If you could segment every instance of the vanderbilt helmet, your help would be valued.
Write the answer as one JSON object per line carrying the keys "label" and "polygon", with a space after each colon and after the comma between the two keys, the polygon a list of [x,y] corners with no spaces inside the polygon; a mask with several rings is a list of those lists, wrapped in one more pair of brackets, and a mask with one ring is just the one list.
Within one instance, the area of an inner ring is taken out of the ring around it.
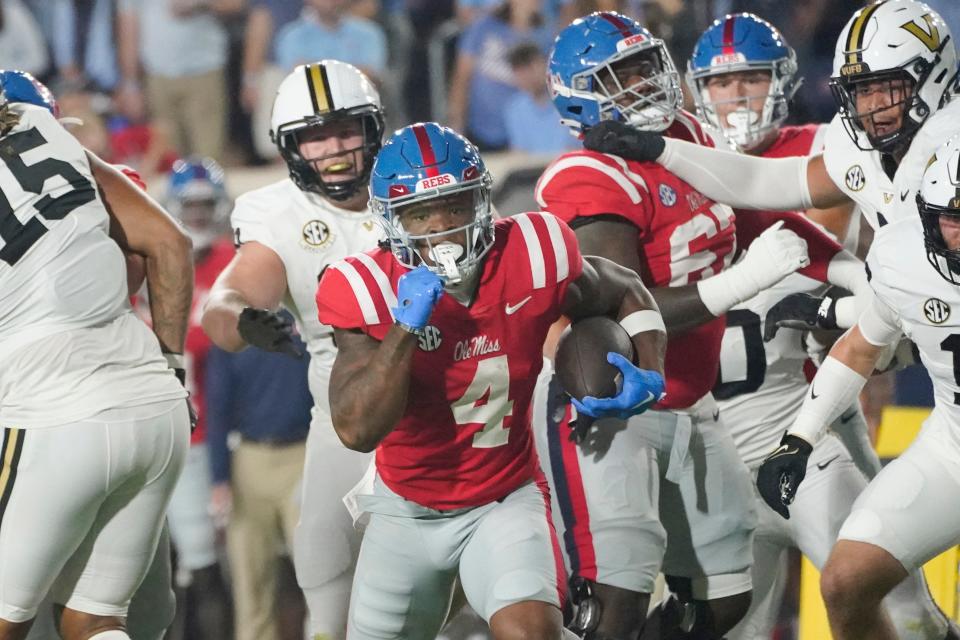
{"label": "vanderbilt helmet", "polygon": [[[613,12],[597,12],[576,20],[558,34],[549,58],[549,86],[554,104],[564,124],[579,133],[606,120],[622,121],[638,129],[662,131],[669,127],[682,106],[683,98],[679,75],[664,42],[632,18]],[[630,84],[623,82],[623,67],[631,68],[630,75],[639,78]]]}
{"label": "vanderbilt helmet", "polygon": [[[390,249],[401,264],[413,268],[424,262],[421,251],[428,252],[434,264],[429,268],[452,284],[467,279],[476,272],[494,242],[494,226],[490,195],[492,179],[476,147],[467,139],[453,130],[435,123],[417,123],[396,131],[388,140],[376,159],[370,183],[371,207],[380,214]],[[472,193],[473,216],[464,226],[436,233],[413,235],[403,227],[401,212],[410,205],[459,193]],[[466,236],[466,248],[449,242],[449,237],[464,232]]]}
{"label": "vanderbilt helmet", "polygon": [[917,203],[923,227],[925,246],[928,260],[943,278],[953,284],[960,284],[960,247],[950,248],[944,236],[941,220],[948,226],[960,228],[960,134],[950,139],[938,149],[927,165],[917,197]]}
{"label": "vanderbilt helmet", "polygon": [[[957,54],[950,30],[940,16],[924,3],[912,0],[879,0],[857,11],[844,28],[837,43],[830,86],[841,117],[848,133],[860,149],[888,152],[898,146],[909,143],[922,124],[947,101],[955,87],[957,76]],[[875,90],[888,93],[889,99],[882,107],[861,111],[857,105],[858,94],[867,95]],[[878,122],[878,117],[898,106],[903,113],[900,127],[890,127],[888,123]],[[869,120],[871,126],[865,127],[864,120]]]}
{"label": "vanderbilt helmet", "polygon": [[[301,190],[315,193],[335,201],[348,200],[367,186],[374,158],[379,150],[384,129],[383,111],[378,91],[363,73],[350,64],[334,60],[322,60],[315,63],[297,66],[281,83],[275,99],[271,116],[271,137],[288,167],[290,177]],[[352,120],[358,122],[362,139],[360,145],[313,157],[304,157],[300,145],[310,141],[318,127]],[[330,163],[326,161],[342,156],[340,161]]]}
{"label": "vanderbilt helmet", "polygon": [[[742,150],[750,150],[779,128],[789,115],[789,103],[802,81],[795,77],[798,69],[795,51],[786,42],[777,28],[752,13],[740,13],[726,16],[714,22],[698,39],[688,65],[687,80],[700,116],[709,124],[723,133],[724,137]],[[722,103],[711,98],[708,83],[712,77],[729,73],[766,71],[771,75],[770,87],[759,115],[752,110],[748,99],[741,97],[726,101],[736,108],[728,114],[725,122],[716,108]]]}

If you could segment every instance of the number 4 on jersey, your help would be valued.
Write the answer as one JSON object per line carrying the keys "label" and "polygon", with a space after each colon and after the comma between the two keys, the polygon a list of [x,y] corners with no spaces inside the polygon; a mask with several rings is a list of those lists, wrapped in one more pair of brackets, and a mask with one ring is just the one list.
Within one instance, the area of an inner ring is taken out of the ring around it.
{"label": "number 4 on jersey", "polygon": [[509,439],[509,431],[504,425],[504,419],[512,414],[513,401],[508,399],[510,379],[507,354],[478,361],[473,379],[462,396],[450,405],[457,425],[484,424],[483,428],[473,436],[473,446],[477,448],[493,448],[505,445]]}

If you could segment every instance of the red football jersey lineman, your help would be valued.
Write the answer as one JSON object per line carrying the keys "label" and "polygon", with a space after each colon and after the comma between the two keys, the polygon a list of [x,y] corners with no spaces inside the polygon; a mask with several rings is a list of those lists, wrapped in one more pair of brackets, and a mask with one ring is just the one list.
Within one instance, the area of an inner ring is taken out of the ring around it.
{"label": "red football jersey lineman", "polygon": [[[650,288],[686,285],[717,274],[731,263],[737,243],[746,248],[758,234],[779,219],[807,240],[812,264],[800,272],[819,280],[825,280],[827,262],[841,249],[801,216],[789,213],[738,212],[739,220],[729,207],[710,200],[658,164],[630,161],[616,156],[581,150],[562,155],[545,170],[537,185],[536,196],[541,207],[569,223],[577,217],[614,216],[624,218],[637,228],[637,238],[642,258],[640,276]],[[716,380],[725,321],[722,316],[669,339],[665,361],[666,397],[657,407],[666,409],[678,409],[690,406],[710,391]],[[693,116],[682,111],[664,135],[709,146],[715,145]],[[792,132],[784,139],[783,148],[792,148],[799,136]]]}
{"label": "red football jersey lineman", "polygon": [[[501,498],[538,476],[539,466],[530,431],[530,405],[535,382],[542,365],[542,346],[550,325],[560,317],[567,286],[582,273],[582,260],[575,235],[564,223],[549,214],[526,213],[495,222],[495,240],[484,261],[475,300],[468,308],[446,294],[438,301],[414,355],[406,412],[392,432],[383,439],[376,450],[376,465],[381,478],[392,491],[419,504],[436,509],[454,509],[485,504]],[[320,322],[342,329],[358,329],[381,341],[394,321],[389,308],[396,306],[397,281],[407,271],[388,250],[378,249],[333,263],[322,275],[317,295]]]}
{"label": "red football jersey lineman", "polygon": [[203,388],[206,356],[212,344],[201,326],[201,318],[203,306],[216,279],[233,257],[235,251],[231,241],[224,239],[213,244],[203,259],[195,264],[195,274],[193,298],[185,344],[186,386],[190,394],[190,400],[198,414],[198,422],[191,436],[191,445],[205,441],[205,404]]}
{"label": "red football jersey lineman", "polygon": [[[730,264],[735,246],[734,213],[730,208],[713,202],[656,163],[640,163],[605,154],[582,150],[562,155],[548,167],[538,182],[536,196],[541,207],[568,222],[578,217],[614,215],[624,218],[636,226],[642,256],[641,277],[649,287],[682,286],[716,274]],[[717,318],[669,340],[665,362],[667,396],[658,406],[662,408],[683,408],[691,405],[711,389],[716,379],[720,346],[725,326],[724,318]],[[681,111],[665,135],[710,146],[715,146],[692,115]]]}

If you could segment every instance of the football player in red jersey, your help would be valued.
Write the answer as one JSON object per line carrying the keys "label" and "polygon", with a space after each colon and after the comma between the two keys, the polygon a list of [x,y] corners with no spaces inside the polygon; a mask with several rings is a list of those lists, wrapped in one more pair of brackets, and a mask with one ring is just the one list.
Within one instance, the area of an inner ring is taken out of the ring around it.
{"label": "football player in red jersey", "polygon": [[454,580],[458,577],[469,603],[490,625],[495,639],[571,637],[562,627],[561,605],[566,588],[560,552],[550,518],[550,503],[530,432],[531,395],[542,363],[541,347],[551,324],[563,314],[575,318],[604,315],[618,320],[632,338],[637,364],[611,353],[606,358],[622,371],[621,391],[610,399],[583,398],[583,405],[599,415],[635,415],[661,398],[665,332],[655,304],[637,275],[601,258],[582,257],[569,227],[550,214],[526,213],[493,222],[489,197],[491,180],[475,147],[450,129],[428,122],[397,131],[378,155],[371,180],[372,203],[383,212],[389,240],[381,248],[333,263],[322,276],[317,295],[320,321],[333,326],[339,350],[331,378],[330,393],[334,427],[348,448],[376,451],[376,477],[358,503],[370,516],[352,589],[348,637],[434,639],[446,612]]}
{"label": "football player in red jersey", "polygon": [[[663,570],[676,597],[645,630],[653,637],[719,638],[743,616],[750,602],[751,537],[756,517],[750,479],[710,394],[717,375],[725,311],[799,270],[823,282],[841,248],[798,215],[734,220],[733,210],[703,196],[682,180],[656,166],[585,150],[562,155],[547,168],[536,188],[539,205],[572,225],[583,253],[602,255],[640,274],[660,305],[670,336],[666,359],[667,397],[652,412],[631,421],[629,428],[595,428],[579,446],[570,442],[560,425],[571,417],[565,402],[548,388],[541,388],[548,426],[538,444],[549,474],[565,542],[576,613],[574,627],[593,639],[634,638],[641,628],[656,573]],[[562,120],[580,134],[608,120],[709,146],[715,143],[694,117],[682,110],[678,75],[662,42],[636,22],[620,14],[596,13],[574,22],[558,36],[550,62],[552,92]],[[751,246],[739,263],[731,266],[737,244]]]}
{"label": "football player in red jersey", "polygon": [[193,632],[200,637],[211,638],[230,628],[231,619],[227,593],[216,554],[216,524],[211,514],[212,495],[210,466],[206,441],[206,409],[203,385],[207,356],[212,343],[201,327],[201,312],[215,280],[231,261],[235,253],[229,234],[228,217],[232,206],[224,184],[223,169],[211,158],[194,158],[175,161],[170,175],[166,197],[167,208],[186,230],[193,243],[194,267],[194,292],[185,345],[186,385],[197,414],[197,424],[193,431],[183,472],[171,498],[167,513],[171,539],[177,554],[179,571],[190,572],[189,587],[177,591],[181,607],[189,601],[195,607],[194,615],[187,617],[195,622]]}

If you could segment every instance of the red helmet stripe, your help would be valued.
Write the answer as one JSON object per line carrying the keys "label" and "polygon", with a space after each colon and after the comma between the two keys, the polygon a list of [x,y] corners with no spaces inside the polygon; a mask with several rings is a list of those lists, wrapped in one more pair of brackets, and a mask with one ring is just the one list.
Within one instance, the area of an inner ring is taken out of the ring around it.
{"label": "red helmet stripe", "polygon": [[602,13],[602,17],[613,25],[625,37],[633,36],[628,24],[615,15],[610,13]]}
{"label": "red helmet stripe", "polygon": [[735,53],[734,44],[734,33],[735,19],[731,16],[726,19],[723,30],[723,38],[722,42],[723,52],[724,55],[730,55]]}
{"label": "red helmet stripe", "polygon": [[417,141],[423,163],[428,177],[434,177],[439,175],[439,171],[436,166],[437,161],[427,131],[423,125],[414,125],[412,128]]}

